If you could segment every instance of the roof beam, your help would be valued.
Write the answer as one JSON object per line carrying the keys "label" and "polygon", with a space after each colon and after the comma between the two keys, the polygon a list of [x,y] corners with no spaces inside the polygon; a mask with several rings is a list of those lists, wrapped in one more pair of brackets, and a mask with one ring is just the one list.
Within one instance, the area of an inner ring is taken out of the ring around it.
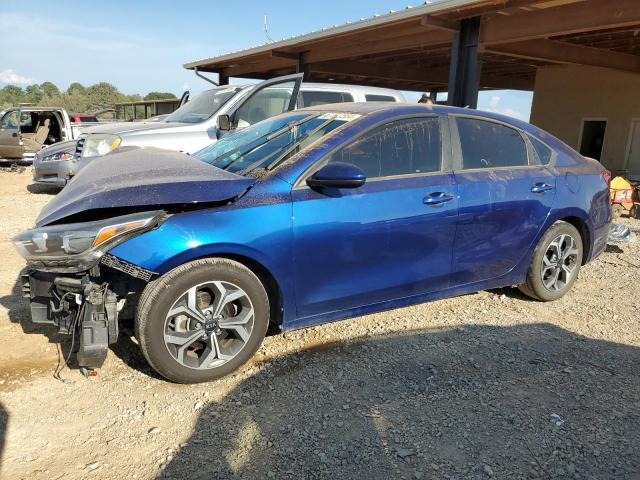
{"label": "roof beam", "polygon": [[[384,64],[379,64],[357,61],[328,61],[308,65],[311,72],[358,77],[363,77],[402,83],[410,82],[448,85],[449,67],[434,68],[430,67],[418,68],[404,65]],[[492,75],[483,75],[480,82],[482,87],[501,89],[533,90],[533,79],[504,77]]]}
{"label": "roof beam", "polygon": [[305,62],[310,63],[327,61],[395,51],[412,48],[419,48],[432,45],[449,44],[453,37],[453,33],[445,30],[427,30],[423,33],[378,40],[373,40],[356,44],[348,45],[337,43],[322,45],[313,45],[311,50],[305,54]]}
{"label": "roof beam", "polygon": [[241,63],[227,67],[221,69],[219,73],[222,75],[229,77],[233,77],[259,72],[271,71],[290,67],[294,69],[298,62],[299,61],[287,58],[279,58],[270,58],[261,61],[249,63]]}
{"label": "roof beam", "polygon": [[608,50],[551,40],[539,39],[492,46],[485,46],[484,50],[513,57],[545,61],[564,64],[580,64],[640,73],[640,56],[614,52]]}
{"label": "roof beam", "polygon": [[546,38],[560,35],[636,25],[640,25],[640,2],[636,0],[586,0],[572,4],[530,11],[525,13],[510,15],[491,14],[484,18],[480,36],[480,44],[491,45],[522,41],[539,38]]}
{"label": "roof beam", "polygon": [[355,76],[361,76],[373,78],[403,81],[432,82],[446,85],[448,81],[448,68],[441,68],[437,69],[408,67],[404,65],[382,64],[354,61],[346,61],[337,60],[310,64],[309,67],[312,72],[318,72],[332,74]]}
{"label": "roof beam", "polygon": [[437,17],[430,15],[424,15],[420,21],[420,25],[425,27],[429,27],[446,30],[450,31],[455,32],[459,30],[459,26],[458,22],[445,19],[441,17]]}

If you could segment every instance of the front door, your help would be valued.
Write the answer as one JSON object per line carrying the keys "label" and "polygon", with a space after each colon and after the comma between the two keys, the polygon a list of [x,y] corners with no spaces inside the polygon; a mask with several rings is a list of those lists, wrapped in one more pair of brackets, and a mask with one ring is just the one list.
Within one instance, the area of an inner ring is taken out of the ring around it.
{"label": "front door", "polygon": [[4,114],[4,115],[0,120],[0,158],[10,158],[14,159],[23,157],[24,148],[21,144],[20,133],[20,112],[17,110],[13,110]]}
{"label": "front door", "polygon": [[524,134],[504,124],[461,115],[452,121],[453,138],[459,138],[459,143],[455,143],[454,170],[459,200],[459,211],[458,224],[453,247],[453,258],[451,278],[452,286],[464,285],[501,277],[507,275],[527,253],[543,225],[555,199],[555,177],[546,167],[532,148],[528,147]]}
{"label": "front door", "polygon": [[626,168],[628,177],[634,180],[640,180],[640,119],[634,119],[632,122]]}
{"label": "front door", "polygon": [[302,80],[303,74],[295,74],[284,76],[265,81],[255,86],[250,95],[231,115],[232,128],[244,128],[266,119],[294,109],[296,105],[298,94]]}
{"label": "front door", "polygon": [[440,290],[448,287],[451,258],[451,246],[456,224],[457,204],[453,174],[443,171],[441,158],[442,145],[440,120],[436,115],[394,121],[365,132],[356,140],[342,147],[321,163],[334,162],[350,163],[362,168],[367,178],[365,185],[355,189],[331,189],[316,191],[303,184],[293,189],[294,256],[297,310],[298,317],[308,317],[353,309],[364,306]]}

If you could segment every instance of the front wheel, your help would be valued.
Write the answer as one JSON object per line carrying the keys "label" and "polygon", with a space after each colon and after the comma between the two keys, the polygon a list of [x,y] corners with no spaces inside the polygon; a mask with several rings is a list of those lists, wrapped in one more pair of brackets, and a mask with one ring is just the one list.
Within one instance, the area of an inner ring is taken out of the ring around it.
{"label": "front wheel", "polygon": [[567,293],[577,278],[583,258],[583,246],[582,239],[577,229],[572,225],[566,222],[560,221],[551,226],[543,236],[535,250],[530,264],[526,279],[526,283],[519,286],[520,291],[533,298],[542,301],[550,301],[558,299]]}
{"label": "front wheel", "polygon": [[219,378],[234,371],[251,358],[259,347],[266,333],[269,321],[269,300],[263,285],[255,274],[238,262],[220,258],[210,258],[193,261],[176,268],[148,285],[142,295],[138,306],[136,318],[136,333],[142,352],[149,363],[161,376],[178,383],[197,383]]}

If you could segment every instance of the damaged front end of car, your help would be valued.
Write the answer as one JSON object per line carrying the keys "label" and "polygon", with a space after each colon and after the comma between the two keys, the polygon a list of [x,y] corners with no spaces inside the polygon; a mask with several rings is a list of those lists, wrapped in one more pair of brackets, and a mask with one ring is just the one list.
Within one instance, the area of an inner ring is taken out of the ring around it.
{"label": "damaged front end of car", "polygon": [[116,342],[118,335],[118,318],[129,298],[138,294],[153,277],[154,273],[123,261],[107,253],[113,247],[135,236],[156,228],[166,216],[165,211],[143,212],[90,222],[53,225],[29,230],[14,238],[15,246],[27,262],[27,269],[21,280],[23,296],[29,298],[32,322],[55,325],[60,333],[77,336],[78,343],[77,358],[78,366],[92,369],[99,368],[106,358],[109,345]]}

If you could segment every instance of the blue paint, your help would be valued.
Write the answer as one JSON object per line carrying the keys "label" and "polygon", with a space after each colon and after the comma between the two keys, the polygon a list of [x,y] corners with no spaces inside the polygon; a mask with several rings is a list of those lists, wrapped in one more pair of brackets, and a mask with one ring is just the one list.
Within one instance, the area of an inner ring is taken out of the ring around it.
{"label": "blue paint", "polygon": [[[128,262],[162,274],[192,259],[219,255],[245,259],[263,266],[276,280],[283,298],[284,330],[474,291],[522,283],[536,245],[546,230],[558,219],[567,219],[584,228],[585,263],[603,251],[611,218],[607,186],[601,177],[602,165],[584,158],[547,133],[525,123],[499,115],[452,108],[411,105],[332,105],[330,111],[356,112],[363,115],[261,178],[238,199],[223,206],[172,215],[158,228],[116,246],[110,253]],[[374,126],[401,117],[427,114],[443,116],[443,170],[435,173],[371,179],[360,187],[310,189],[299,177],[334,149]],[[455,149],[450,149],[447,115],[472,115],[507,123],[544,141],[556,152],[551,166],[467,171],[455,171]]]}

